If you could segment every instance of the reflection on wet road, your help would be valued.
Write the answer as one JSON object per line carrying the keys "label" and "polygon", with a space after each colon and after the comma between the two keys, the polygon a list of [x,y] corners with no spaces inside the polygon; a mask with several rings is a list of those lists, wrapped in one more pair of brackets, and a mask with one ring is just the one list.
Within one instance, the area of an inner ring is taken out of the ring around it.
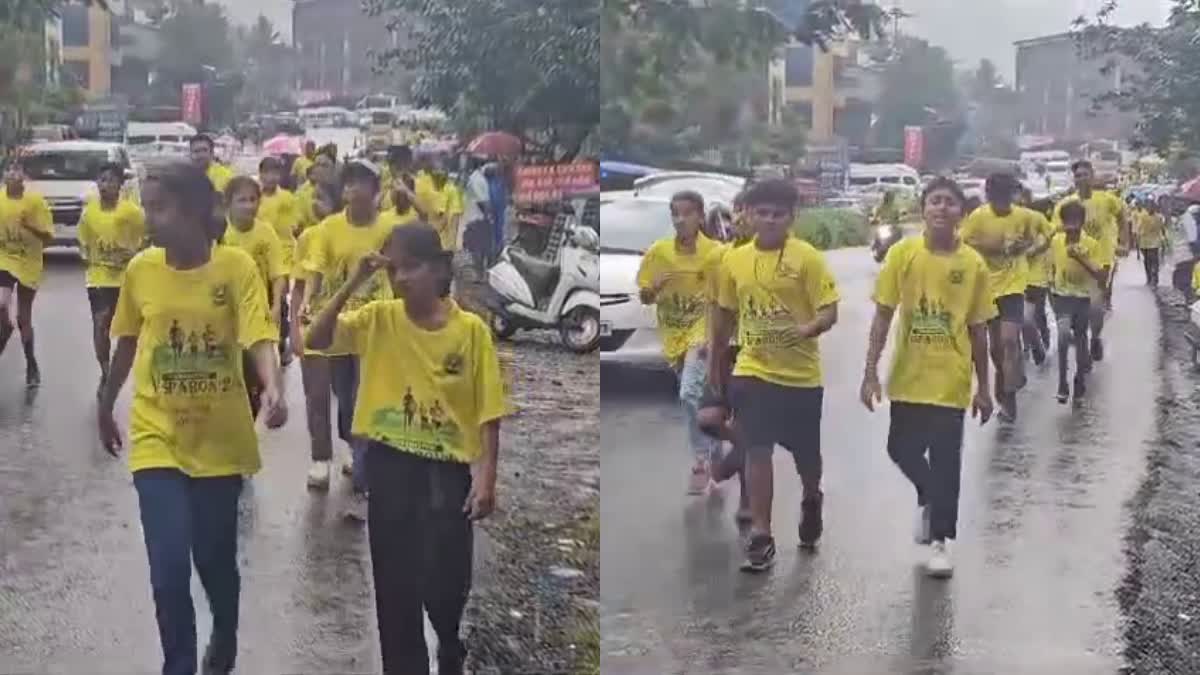
{"label": "reflection on wet road", "polygon": [[[135,494],[125,461],[109,458],[96,442],[94,393],[99,370],[92,354],[88,309],[78,262],[51,261],[34,313],[44,383],[34,400],[25,400],[22,356],[15,337],[0,362],[0,673],[52,672],[125,674],[157,671],[161,659]],[[261,433],[264,470],[248,484],[242,500],[240,552],[242,587],[239,669],[240,673],[377,673],[378,648],[365,528],[345,525],[340,516],[348,488],[340,478],[327,496],[307,492],[304,483],[309,453],[297,367],[288,371],[288,402],[293,417],[282,430]],[[211,621],[199,581],[194,577],[199,643],[204,649]],[[125,420],[129,386],[117,417]]]}
{"label": "reflection on wet road", "polygon": [[910,541],[915,494],[886,455],[887,411],[868,414],[856,400],[872,307],[869,297],[876,269],[864,251],[840,251],[829,256],[843,297],[840,323],[822,342],[826,390],[823,433],[826,532],[816,555],[797,549],[799,494],[789,458],[776,453],[775,529],[780,558],[770,574],[750,577],[737,571],[741,547],[732,517],[737,500],[736,484],[706,501],[684,496],[688,451],[668,378],[661,373],[605,365],[602,375],[602,635],[605,673],[1111,673],[1122,665],[1121,618],[1115,592],[1125,569],[1121,543],[1127,520],[1124,505],[1137,488],[1144,468],[1145,446],[1155,435],[1159,320],[1151,292],[1141,285],[1133,263],[1126,263],[1118,279],[1104,362],[1097,366],[1086,403],[1062,407],[1054,400],[1056,373],[1032,366],[1017,426],[969,423],[965,441],[959,541],[954,549],[955,577],[948,582],[931,581],[921,574],[922,550]]}

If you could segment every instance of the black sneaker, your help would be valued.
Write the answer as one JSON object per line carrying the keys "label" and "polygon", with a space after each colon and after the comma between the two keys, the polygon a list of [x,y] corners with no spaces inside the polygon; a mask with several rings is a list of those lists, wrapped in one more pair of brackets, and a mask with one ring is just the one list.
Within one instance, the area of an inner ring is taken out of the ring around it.
{"label": "black sneaker", "polygon": [[1032,359],[1036,366],[1041,366],[1045,363],[1046,357],[1046,352],[1038,345],[1031,347]]}
{"label": "black sneaker", "polygon": [[1077,375],[1074,379],[1073,386],[1074,384],[1074,398],[1077,400],[1084,398],[1086,395],[1086,385],[1085,378]]}
{"label": "black sneaker", "polygon": [[775,561],[776,547],[772,536],[760,534],[752,536],[745,549],[745,559],[740,569],[746,572],[762,572],[772,567]]}
{"label": "black sneaker", "polygon": [[808,548],[815,547],[823,532],[823,518],[822,511],[823,495],[819,494],[815,497],[807,499],[801,502],[801,521],[799,527],[800,546]]}
{"label": "black sneaker", "polygon": [[37,365],[27,366],[26,375],[26,386],[31,388],[40,386],[41,381],[40,376],[40,370]]}
{"label": "black sneaker", "polygon": [[1102,340],[1097,337],[1092,337],[1090,345],[1091,361],[1096,362],[1102,361],[1104,356],[1104,348]]}
{"label": "black sneaker", "polygon": [[233,672],[235,663],[234,656],[227,654],[228,650],[217,646],[210,639],[210,643],[206,649],[203,659],[201,671],[202,675],[227,675]]}
{"label": "black sneaker", "polygon": [[1064,381],[1060,382],[1057,394],[1057,400],[1060,404],[1064,404],[1068,402],[1070,395],[1070,390],[1068,384]]}

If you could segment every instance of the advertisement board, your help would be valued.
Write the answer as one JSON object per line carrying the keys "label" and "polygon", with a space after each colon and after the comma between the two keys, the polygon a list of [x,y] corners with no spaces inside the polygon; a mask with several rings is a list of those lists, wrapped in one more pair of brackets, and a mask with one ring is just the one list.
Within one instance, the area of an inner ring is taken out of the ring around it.
{"label": "advertisement board", "polygon": [[599,192],[599,182],[598,163],[594,161],[579,161],[568,163],[527,165],[518,165],[515,169],[514,203],[523,204],[545,203],[558,201],[567,196],[590,192]]}
{"label": "advertisement board", "polygon": [[912,168],[920,170],[924,163],[925,147],[924,128],[919,126],[906,126],[904,132],[904,163]]}
{"label": "advertisement board", "polygon": [[181,109],[182,121],[198,127],[203,126],[203,90],[200,83],[186,83],[182,85],[181,100]]}

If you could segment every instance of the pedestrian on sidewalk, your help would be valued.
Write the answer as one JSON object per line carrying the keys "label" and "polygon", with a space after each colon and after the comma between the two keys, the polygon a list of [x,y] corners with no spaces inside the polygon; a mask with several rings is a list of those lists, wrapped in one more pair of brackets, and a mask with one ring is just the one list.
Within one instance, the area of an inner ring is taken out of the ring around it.
{"label": "pedestrian on sidewalk", "polygon": [[[925,223],[924,236],[908,238],[890,249],[879,276],[874,295],[876,310],[869,337],[860,401],[872,412],[883,397],[877,368],[895,315],[899,314],[895,353],[887,387],[891,418],[887,444],[888,454],[916,489],[917,511],[914,538],[918,544],[930,546],[926,570],[933,577],[949,577],[953,570],[949,546],[956,539],[964,420],[966,408],[986,424],[994,407],[989,391],[988,323],[999,311],[992,301],[990,271],[982,256],[960,239],[958,231],[966,199],[956,182],[941,177],[928,184],[920,200]],[[977,383],[972,398],[972,373]]]}
{"label": "pedestrian on sidewalk", "polygon": [[693,190],[673,194],[669,207],[676,234],[654,242],[643,257],[636,277],[642,303],[655,306],[665,358],[677,375],[679,383],[678,393],[686,418],[686,428],[693,460],[687,490],[688,495],[702,495],[707,492],[711,477],[711,464],[719,444],[700,429],[697,416],[705,385],[706,348],[708,307],[704,269],[707,257],[717,245],[701,233],[705,211],[704,198]]}
{"label": "pedestrian on sidewalk", "polygon": [[115,456],[124,443],[113,416],[114,403],[132,368],[134,378],[129,461],[138,498],[162,649],[164,675],[193,675],[197,668],[197,640],[190,580],[193,561],[210,602],[213,630],[203,659],[204,673],[231,673],[236,661],[240,586],[237,557],[237,514],[244,477],[259,471],[261,462],[242,369],[242,350],[249,350],[262,388],[263,417],[270,428],[283,425],[287,412],[280,391],[276,327],[270,319],[265,289],[251,256],[232,246],[213,246],[225,229],[225,221],[214,217],[219,198],[202,168],[178,164],[157,170],[142,186],[142,201],[153,247],[140,253],[128,264],[111,327],[116,344],[98,414],[99,436],[106,449]]}
{"label": "pedestrian on sidewalk", "polygon": [[1074,379],[1074,395],[1077,401],[1085,395],[1085,378],[1091,367],[1091,351],[1087,342],[1088,318],[1091,312],[1091,304],[1109,277],[1104,267],[1105,253],[1104,244],[1082,231],[1087,218],[1087,209],[1081,202],[1072,202],[1064,205],[1060,211],[1063,230],[1054,236],[1051,246],[1052,284],[1052,303],[1057,321],[1059,380],[1057,399],[1060,403],[1066,403],[1072,391],[1068,387],[1068,359],[1071,345],[1076,349],[1077,367]]}
{"label": "pedestrian on sidewalk", "polygon": [[[349,352],[362,360],[362,378],[353,419],[355,436],[369,439],[367,455],[370,502],[368,528],[384,674],[415,675],[428,673],[429,659],[423,629],[424,608],[438,636],[438,674],[461,675],[466,652],[458,633],[471,582],[473,522],[488,516],[494,509],[500,420],[512,412],[505,393],[499,360],[490,331],[481,318],[460,308],[450,297],[452,254],[442,249],[438,231],[422,223],[394,229],[381,254],[363,255],[354,272],[319,313],[307,338],[310,348]],[[370,302],[356,310],[346,310],[347,303],[375,275],[387,272],[397,298]]]}
{"label": "pedestrian on sidewalk", "polygon": [[[745,193],[744,202],[757,234],[753,243],[727,252],[719,273],[718,310],[715,314],[708,375],[718,392],[727,392],[736,422],[738,442],[745,453],[752,522],[742,570],[755,573],[773,566],[776,552],[771,522],[774,482],[772,455],[777,443],[791,452],[802,487],[799,539],[802,547],[814,547],[823,532],[822,495],[821,423],[823,394],[818,338],[836,323],[839,298],[836,283],[819,251],[790,234],[800,196],[795,186],[785,179],[770,179],[753,184]],[[727,386],[721,364],[711,354],[725,354],[736,324],[740,352]]]}

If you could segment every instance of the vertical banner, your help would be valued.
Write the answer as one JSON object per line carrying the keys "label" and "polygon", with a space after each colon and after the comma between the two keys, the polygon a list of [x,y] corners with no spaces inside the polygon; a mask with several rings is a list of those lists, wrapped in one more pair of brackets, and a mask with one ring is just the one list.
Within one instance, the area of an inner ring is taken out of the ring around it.
{"label": "vertical banner", "polygon": [[904,163],[909,166],[915,169],[920,169],[924,161],[925,146],[924,131],[923,127],[917,126],[906,126],[904,132]]}
{"label": "vertical banner", "polygon": [[182,87],[181,114],[183,121],[197,127],[202,126],[203,122],[203,113],[202,88],[200,84],[196,83],[184,83]]}

